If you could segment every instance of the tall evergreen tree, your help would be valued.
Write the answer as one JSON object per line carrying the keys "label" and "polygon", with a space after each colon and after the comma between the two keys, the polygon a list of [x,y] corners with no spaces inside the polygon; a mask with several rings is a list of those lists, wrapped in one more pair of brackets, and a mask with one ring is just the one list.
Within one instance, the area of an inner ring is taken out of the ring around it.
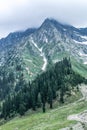
{"label": "tall evergreen tree", "polygon": [[51,110],[53,107],[53,103],[52,105],[53,99],[53,95],[52,88],[50,87],[48,87],[48,102],[50,105]]}

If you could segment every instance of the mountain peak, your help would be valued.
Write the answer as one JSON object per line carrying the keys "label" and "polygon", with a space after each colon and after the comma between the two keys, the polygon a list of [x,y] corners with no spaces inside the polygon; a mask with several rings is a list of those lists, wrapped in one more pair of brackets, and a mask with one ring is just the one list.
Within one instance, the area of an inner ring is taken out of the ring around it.
{"label": "mountain peak", "polygon": [[43,23],[44,24],[45,23],[58,24],[63,25],[61,23],[56,20],[52,18],[46,18]]}
{"label": "mountain peak", "polygon": [[61,23],[56,20],[52,18],[46,18],[40,27],[41,28],[49,28],[53,26],[59,29],[63,26]]}
{"label": "mountain peak", "polygon": [[46,18],[42,24],[41,27],[44,26],[52,24],[51,19],[47,18]]}

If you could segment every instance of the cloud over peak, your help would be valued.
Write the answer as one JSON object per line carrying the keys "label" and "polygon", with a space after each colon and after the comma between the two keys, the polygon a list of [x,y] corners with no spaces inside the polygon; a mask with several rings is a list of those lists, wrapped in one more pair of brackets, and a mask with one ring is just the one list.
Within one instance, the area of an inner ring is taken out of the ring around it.
{"label": "cloud over peak", "polygon": [[87,0],[1,0],[0,3],[0,37],[6,36],[9,33],[13,31],[20,30],[30,27],[35,27],[40,26],[40,25],[44,20],[45,18],[50,17],[58,20],[63,22],[71,24],[75,26],[87,26],[87,13],[86,15],[87,9]]}

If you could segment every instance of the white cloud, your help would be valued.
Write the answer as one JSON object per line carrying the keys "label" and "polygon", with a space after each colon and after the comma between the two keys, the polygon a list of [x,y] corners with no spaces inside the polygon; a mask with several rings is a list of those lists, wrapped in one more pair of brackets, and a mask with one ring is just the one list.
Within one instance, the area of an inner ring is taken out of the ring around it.
{"label": "white cloud", "polygon": [[10,32],[17,30],[21,30],[30,27],[38,26],[42,23],[44,19],[48,17],[52,17],[60,21],[71,24],[77,26],[87,26],[87,0],[0,0],[0,37],[5,36]]}

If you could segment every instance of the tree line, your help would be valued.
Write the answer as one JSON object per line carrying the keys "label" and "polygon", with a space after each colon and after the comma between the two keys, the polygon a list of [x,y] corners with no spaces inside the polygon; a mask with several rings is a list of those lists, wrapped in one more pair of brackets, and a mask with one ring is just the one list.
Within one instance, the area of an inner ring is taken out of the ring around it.
{"label": "tree line", "polygon": [[64,58],[63,60],[57,63],[51,67],[45,72],[44,72],[40,75],[38,75],[36,79],[30,83],[30,82],[28,83],[24,80],[23,75],[21,77],[17,85],[18,87],[21,86],[19,90],[12,95],[13,94],[9,94],[5,100],[3,102],[1,108],[1,118],[2,118],[6,119],[14,116],[19,113],[20,115],[24,115],[26,111],[30,109],[37,110],[37,109],[42,107],[42,111],[45,112],[46,110],[46,104],[49,104],[49,106],[52,110],[53,106],[53,101],[57,99],[58,98],[60,103],[64,103],[65,101],[65,95],[69,94],[68,95],[70,96],[71,95],[71,91],[74,87],[83,82],[85,82],[85,79],[81,76],[73,71],[72,68],[71,64],[70,59]]}

